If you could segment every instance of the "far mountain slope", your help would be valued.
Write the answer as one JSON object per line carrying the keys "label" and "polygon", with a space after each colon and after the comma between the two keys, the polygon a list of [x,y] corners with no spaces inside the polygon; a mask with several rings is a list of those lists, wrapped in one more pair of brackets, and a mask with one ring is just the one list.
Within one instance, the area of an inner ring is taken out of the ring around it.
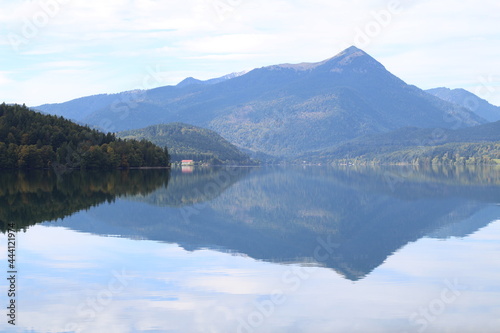
{"label": "far mountain slope", "polygon": [[455,130],[445,129],[433,129],[403,128],[395,131],[358,138],[330,148],[302,155],[300,159],[308,161],[327,162],[344,160],[351,162],[355,160],[360,162],[375,161],[383,163],[412,163],[418,160],[439,158],[435,162],[441,163],[445,155],[448,162],[456,162],[458,157],[464,157],[463,163],[495,163],[500,157],[500,121],[473,127]]}
{"label": "far mountain slope", "polygon": [[446,101],[465,107],[469,109],[481,117],[487,120],[492,122],[500,120],[500,107],[491,104],[485,100],[466,90],[462,89],[452,89],[441,87],[442,88],[437,88],[426,90],[429,93]]}
{"label": "far mountain slope", "polygon": [[88,116],[93,113],[111,105],[116,101],[119,100],[118,94],[109,95],[107,94],[100,94],[76,99],[71,101],[59,104],[46,104],[32,108],[47,113],[58,116],[63,116],[64,118],[79,122],[83,121]]}

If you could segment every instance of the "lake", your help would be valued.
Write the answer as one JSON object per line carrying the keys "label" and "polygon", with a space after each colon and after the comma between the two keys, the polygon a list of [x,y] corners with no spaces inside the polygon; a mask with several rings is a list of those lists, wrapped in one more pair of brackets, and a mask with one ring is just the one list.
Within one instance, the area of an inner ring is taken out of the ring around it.
{"label": "lake", "polygon": [[[100,172],[60,171],[0,172],[0,190],[1,256],[4,260],[1,297],[5,314],[0,325],[1,332],[307,332],[500,332],[500,169],[493,167],[343,167],[292,166],[286,167],[236,168],[189,168],[168,170],[137,170]],[[8,223],[15,225],[15,259],[13,269],[8,268]],[[15,326],[9,324],[9,305],[12,299],[15,305]],[[7,296],[11,287],[9,279],[14,274],[15,297]]]}

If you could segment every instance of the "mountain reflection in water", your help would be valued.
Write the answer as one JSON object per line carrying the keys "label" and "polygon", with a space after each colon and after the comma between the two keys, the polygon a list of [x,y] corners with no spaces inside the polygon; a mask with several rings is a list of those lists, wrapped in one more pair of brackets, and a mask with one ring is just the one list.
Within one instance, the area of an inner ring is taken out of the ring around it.
{"label": "mountain reflection in water", "polygon": [[97,172],[74,171],[63,175],[57,175],[50,171],[13,172],[0,174],[0,222],[4,231],[7,221],[15,221],[20,230],[41,222],[58,220],[86,209],[86,220],[68,218],[48,225],[64,226],[78,231],[102,235],[117,235],[134,239],[145,239],[178,244],[188,250],[208,248],[247,255],[260,260],[282,263],[299,263],[324,266],[333,269],[348,279],[355,281],[366,276],[400,248],[423,237],[464,237],[485,226],[498,217],[499,210],[496,205],[500,196],[500,171],[493,167],[437,167],[431,168],[395,167],[265,167],[261,168],[195,168],[191,174],[178,169],[169,170],[140,170]]}

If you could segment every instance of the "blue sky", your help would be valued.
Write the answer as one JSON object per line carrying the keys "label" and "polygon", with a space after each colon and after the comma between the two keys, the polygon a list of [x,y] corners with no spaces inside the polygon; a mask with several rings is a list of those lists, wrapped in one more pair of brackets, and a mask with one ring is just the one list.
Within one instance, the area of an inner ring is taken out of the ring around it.
{"label": "blue sky", "polygon": [[330,58],[352,44],[360,47],[385,65],[387,69],[407,82],[425,89],[441,86],[465,88],[500,106],[500,24],[500,3],[496,0],[382,0],[186,0],[182,1],[160,0],[1,0],[0,5],[0,89],[2,102],[23,103],[33,106],[45,103],[61,102],[88,95],[150,88],[177,83],[189,76],[207,79],[234,72],[281,63],[315,62]]}

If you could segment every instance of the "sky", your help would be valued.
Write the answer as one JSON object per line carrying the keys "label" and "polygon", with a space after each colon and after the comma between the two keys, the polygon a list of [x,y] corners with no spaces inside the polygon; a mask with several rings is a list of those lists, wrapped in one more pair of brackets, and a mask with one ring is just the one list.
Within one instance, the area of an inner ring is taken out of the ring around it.
{"label": "sky", "polygon": [[29,106],[62,102],[84,96],[174,85],[188,77],[207,79],[245,70],[283,63],[318,62],[332,57],[351,45],[361,48],[382,63],[388,70],[408,83],[424,89],[439,87],[464,88],[496,105],[500,105],[500,2],[495,0],[221,0],[0,0],[0,102],[25,104]]}

